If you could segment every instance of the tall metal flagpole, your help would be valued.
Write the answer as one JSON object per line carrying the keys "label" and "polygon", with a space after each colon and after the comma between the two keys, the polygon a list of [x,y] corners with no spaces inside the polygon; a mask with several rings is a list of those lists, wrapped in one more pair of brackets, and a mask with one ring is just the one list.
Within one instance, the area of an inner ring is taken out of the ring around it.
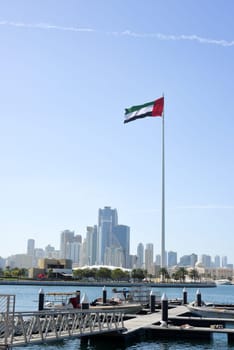
{"label": "tall metal flagpole", "polygon": [[[165,148],[164,129],[164,110],[163,108],[162,121],[162,209],[161,207],[162,212],[161,233],[161,267],[162,269],[166,267],[165,256],[166,255],[165,252]],[[164,276],[161,276],[162,280]]]}

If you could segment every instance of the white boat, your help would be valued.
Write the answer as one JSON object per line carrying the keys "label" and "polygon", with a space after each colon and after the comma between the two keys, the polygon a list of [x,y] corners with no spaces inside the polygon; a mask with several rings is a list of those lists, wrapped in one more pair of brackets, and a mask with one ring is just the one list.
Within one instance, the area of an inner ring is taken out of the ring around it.
{"label": "white boat", "polygon": [[230,280],[226,279],[218,279],[220,280],[215,280],[216,285],[231,285],[232,284]]}
{"label": "white boat", "polygon": [[[94,308],[112,309],[121,310],[126,313],[136,313],[140,312],[143,308],[148,307],[150,302],[150,294],[151,290],[145,286],[138,286],[136,287],[131,287],[127,289],[125,288],[121,289],[113,288],[112,291],[113,295],[105,301],[107,302],[103,304],[103,299],[104,298],[100,297],[94,300],[90,305]],[[157,295],[156,300],[158,301]]]}
{"label": "white boat", "polygon": [[80,306],[80,295],[79,291],[75,292],[49,292],[45,294],[44,301],[44,308],[42,309],[60,309],[79,308]]}
{"label": "white boat", "polygon": [[234,305],[211,304],[207,304],[203,303],[202,306],[197,306],[195,301],[192,303],[187,305],[187,307],[191,313],[195,315],[200,317],[211,318],[219,318],[230,319],[234,319]]}
{"label": "white boat", "polygon": [[[122,299],[115,294],[114,294],[112,298],[108,299],[104,305],[103,300],[101,297],[86,306],[88,309],[96,311],[100,310],[117,311],[121,311],[125,313],[131,314],[135,314],[139,312],[143,309],[144,305],[139,302],[132,300]],[[82,300],[80,300],[80,291],[74,292],[50,292],[45,294],[44,305],[43,309],[46,310],[71,309],[82,309]]]}

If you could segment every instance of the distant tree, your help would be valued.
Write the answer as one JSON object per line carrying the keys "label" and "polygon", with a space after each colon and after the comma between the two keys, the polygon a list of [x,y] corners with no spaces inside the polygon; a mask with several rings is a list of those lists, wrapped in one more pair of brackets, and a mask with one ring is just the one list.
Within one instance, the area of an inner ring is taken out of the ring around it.
{"label": "distant tree", "polygon": [[19,271],[19,277],[23,278],[21,277],[27,277],[28,275],[28,269],[24,268],[20,268]]}
{"label": "distant tree", "polygon": [[54,277],[53,276],[53,269],[51,268],[49,268],[47,274],[48,278]]}
{"label": "distant tree", "polygon": [[93,274],[91,269],[87,268],[85,269],[83,269],[82,276],[84,278],[94,277],[93,276]]}
{"label": "distant tree", "polygon": [[16,267],[17,268],[12,269],[11,272],[11,276],[17,278],[19,277],[20,273],[20,269]]}
{"label": "distant tree", "polygon": [[161,276],[163,281],[166,281],[164,280],[169,281],[167,280],[171,277],[170,276],[167,269],[163,267],[161,268],[160,269],[160,276]]}
{"label": "distant tree", "polygon": [[77,269],[73,270],[73,277],[76,279],[82,279],[83,275],[83,270],[81,269]]}
{"label": "distant tree", "polygon": [[177,272],[173,272],[171,276],[172,278],[173,279],[177,281],[179,280],[179,276]]}
{"label": "distant tree", "polygon": [[111,279],[111,270],[107,268],[101,267],[102,268],[98,269],[97,274],[97,278],[103,280]]}
{"label": "distant tree", "polygon": [[111,273],[111,277],[113,280],[117,280],[118,281],[122,280],[126,278],[126,274],[122,269],[118,268],[114,269],[113,269]]}
{"label": "distant tree", "polygon": [[176,273],[178,276],[180,281],[183,282],[185,281],[186,275],[188,275],[188,273],[186,269],[187,268],[181,267],[176,271]]}
{"label": "distant tree", "polygon": [[133,280],[137,280],[142,281],[147,275],[147,271],[142,269],[133,269],[131,272],[131,276]]}
{"label": "distant tree", "polygon": [[199,278],[199,274],[197,270],[198,269],[194,269],[190,270],[188,274],[190,278],[194,281],[198,280]]}
{"label": "distant tree", "polygon": [[11,277],[11,273],[10,268],[5,270],[4,271],[4,277],[7,278]]}

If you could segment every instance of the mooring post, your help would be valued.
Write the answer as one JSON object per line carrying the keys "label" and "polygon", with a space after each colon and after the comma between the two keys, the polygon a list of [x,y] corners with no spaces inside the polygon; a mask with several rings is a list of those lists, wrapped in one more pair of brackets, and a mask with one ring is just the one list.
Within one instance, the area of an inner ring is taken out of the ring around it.
{"label": "mooring post", "polygon": [[183,293],[183,304],[186,305],[187,303],[187,291],[185,287],[184,286]]}
{"label": "mooring post", "polygon": [[41,288],[39,291],[39,296],[38,307],[38,311],[40,311],[44,309],[44,295],[45,297],[44,292],[44,290]]}
{"label": "mooring post", "polygon": [[77,289],[76,294],[77,305],[80,305],[80,291],[78,290]]}
{"label": "mooring post", "polygon": [[89,301],[87,296],[85,292],[81,300],[81,309],[89,309]]}
{"label": "mooring post", "polygon": [[150,311],[151,313],[155,312],[155,293],[154,295],[152,290],[151,289],[150,296]]}
{"label": "mooring post", "polygon": [[107,302],[107,293],[105,285],[103,288],[103,304],[106,304]]}
{"label": "mooring post", "polygon": [[199,305],[199,308],[202,304],[201,297],[201,293],[199,289],[198,289],[196,293],[196,301],[198,307]]}
{"label": "mooring post", "polygon": [[167,325],[168,321],[168,299],[165,293],[162,296],[161,301],[162,317],[162,325]]}

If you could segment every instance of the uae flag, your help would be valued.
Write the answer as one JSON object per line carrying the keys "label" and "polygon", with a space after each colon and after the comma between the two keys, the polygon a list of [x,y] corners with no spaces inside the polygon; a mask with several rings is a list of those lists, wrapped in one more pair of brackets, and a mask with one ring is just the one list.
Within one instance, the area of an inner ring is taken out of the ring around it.
{"label": "uae flag", "polygon": [[125,109],[125,118],[124,123],[127,123],[136,119],[147,117],[158,117],[162,116],[164,107],[164,97],[162,97],[154,101],[146,103],[142,105],[133,106],[129,108]]}

